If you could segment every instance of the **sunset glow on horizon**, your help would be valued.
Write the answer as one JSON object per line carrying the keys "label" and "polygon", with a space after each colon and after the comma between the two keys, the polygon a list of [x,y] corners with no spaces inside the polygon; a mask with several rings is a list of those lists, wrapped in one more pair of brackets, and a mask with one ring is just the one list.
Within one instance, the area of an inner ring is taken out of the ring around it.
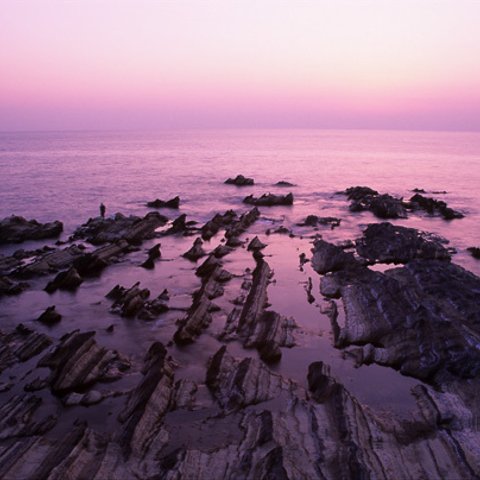
{"label": "sunset glow on horizon", "polygon": [[399,1],[392,0],[295,2],[263,1],[180,1],[176,2],[89,0],[75,2],[45,1],[26,2],[3,0],[0,5],[2,24],[0,31],[0,130],[12,130],[227,127],[344,128],[480,130],[480,2],[447,0]]}

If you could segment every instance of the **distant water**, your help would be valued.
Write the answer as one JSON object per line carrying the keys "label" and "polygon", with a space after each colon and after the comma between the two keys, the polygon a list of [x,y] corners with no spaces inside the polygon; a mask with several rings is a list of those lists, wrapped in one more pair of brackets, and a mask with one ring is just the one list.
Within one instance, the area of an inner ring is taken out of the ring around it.
{"label": "distant water", "polygon": [[[305,214],[322,212],[343,217],[348,214],[346,200],[333,194],[352,185],[367,185],[380,191],[407,197],[415,187],[449,193],[433,195],[467,214],[465,219],[451,222],[412,219],[406,222],[446,236],[458,248],[480,244],[480,133],[380,131],[275,130],[192,131],[167,131],[154,133],[94,132],[0,133],[0,217],[15,214],[44,221],[59,219],[65,223],[67,233],[90,217],[98,214],[98,206],[103,201],[107,207],[107,215],[115,212],[145,214],[145,201],[181,195],[183,211],[202,222],[214,212],[241,206],[241,199],[248,193],[278,192],[286,190],[272,185],[279,180],[294,182],[295,207],[283,213],[293,224]],[[223,185],[224,179],[238,173],[254,177],[257,184],[253,188],[241,189]],[[367,215],[365,221],[374,220]]]}

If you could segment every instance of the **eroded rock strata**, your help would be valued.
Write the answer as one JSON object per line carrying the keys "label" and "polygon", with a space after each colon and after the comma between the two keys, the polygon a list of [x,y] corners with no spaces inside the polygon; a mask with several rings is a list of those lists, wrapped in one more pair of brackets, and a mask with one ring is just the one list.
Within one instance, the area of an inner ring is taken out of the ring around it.
{"label": "eroded rock strata", "polygon": [[27,220],[23,217],[13,215],[0,220],[0,244],[11,243],[20,243],[29,240],[40,240],[58,237],[63,230],[63,226],[62,222],[58,221],[43,224],[38,222],[35,220]]}

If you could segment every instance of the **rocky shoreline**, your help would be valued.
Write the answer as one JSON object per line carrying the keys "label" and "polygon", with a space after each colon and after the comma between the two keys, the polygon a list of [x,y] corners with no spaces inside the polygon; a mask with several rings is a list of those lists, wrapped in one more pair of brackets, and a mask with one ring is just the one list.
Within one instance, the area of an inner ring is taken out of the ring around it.
{"label": "rocky shoreline", "polygon": [[[478,400],[480,369],[480,278],[454,262],[456,251],[444,238],[391,221],[425,215],[437,222],[462,221],[463,214],[417,190],[409,201],[359,185],[333,195],[345,199],[345,218],[330,217],[316,211],[303,218],[272,220],[273,210],[289,211],[295,203],[294,195],[250,194],[231,209],[202,222],[186,213],[179,197],[147,203],[150,208],[168,209],[135,216],[95,217],[83,224],[67,239],[32,250],[20,250],[0,257],[0,303],[45,295],[49,306],[0,332],[0,477],[8,479],[185,479],[297,478],[342,479],[480,478],[480,404]],[[412,407],[402,415],[389,405],[368,405],[354,387],[336,374],[334,362],[349,364],[352,371],[388,371],[392,378],[409,378]],[[295,273],[285,268],[285,277],[304,278],[304,304],[330,325],[323,341],[338,358],[330,365],[324,351],[316,350],[321,333],[315,321],[310,326],[303,320],[305,306],[293,304],[293,283],[286,283],[280,300],[274,290],[281,277],[275,266],[287,261],[296,262]],[[1,243],[15,243],[30,239],[56,238],[64,227],[60,221],[44,224],[12,216],[0,222]],[[359,236],[335,241],[344,224],[357,214],[370,215]],[[239,175],[224,182],[245,189],[256,184],[253,179]],[[78,301],[76,316],[64,308],[65,297]],[[292,376],[284,365],[297,355],[301,360]],[[296,257],[285,258],[286,244]],[[145,330],[145,336],[135,345],[138,332]]]}

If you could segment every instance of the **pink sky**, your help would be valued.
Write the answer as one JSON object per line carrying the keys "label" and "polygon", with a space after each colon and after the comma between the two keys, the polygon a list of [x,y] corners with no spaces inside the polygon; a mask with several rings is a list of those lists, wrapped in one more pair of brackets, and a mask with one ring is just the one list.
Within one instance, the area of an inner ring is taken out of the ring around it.
{"label": "pink sky", "polygon": [[475,0],[317,0],[312,2],[271,0],[213,1],[80,0],[75,2],[47,0],[1,0],[0,8],[0,130],[232,127],[381,128],[480,130],[480,2]]}

